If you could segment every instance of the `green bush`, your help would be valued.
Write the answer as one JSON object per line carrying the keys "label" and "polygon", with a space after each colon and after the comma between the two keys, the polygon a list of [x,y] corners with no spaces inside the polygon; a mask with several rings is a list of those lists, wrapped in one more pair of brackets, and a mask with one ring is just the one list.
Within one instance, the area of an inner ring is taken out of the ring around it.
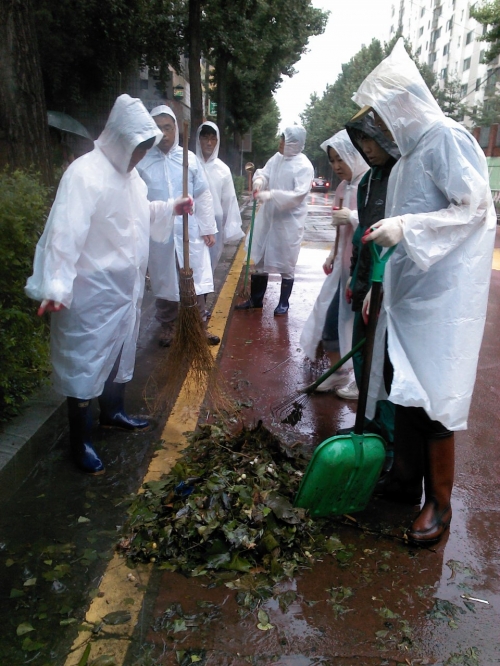
{"label": "green bush", "polygon": [[37,304],[25,296],[24,289],[27,278],[31,275],[35,247],[45,223],[49,201],[50,189],[43,185],[36,174],[17,171],[10,173],[4,171],[0,176],[0,354],[1,358],[0,383],[0,421],[5,421],[18,413],[21,405],[48,374],[49,368],[49,338],[48,321],[36,315]]}
{"label": "green bush", "polygon": [[247,180],[246,176],[237,176],[233,175],[233,180],[235,188],[236,195],[239,203],[242,203],[243,194],[246,188]]}

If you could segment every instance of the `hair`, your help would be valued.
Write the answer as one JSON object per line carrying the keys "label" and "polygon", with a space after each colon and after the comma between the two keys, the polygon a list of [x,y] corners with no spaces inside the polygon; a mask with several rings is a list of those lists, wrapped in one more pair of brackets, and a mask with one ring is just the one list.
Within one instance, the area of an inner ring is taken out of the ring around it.
{"label": "hair", "polygon": [[202,125],[202,128],[200,132],[200,136],[213,135],[217,136],[217,131],[216,133],[215,129],[208,125]]}

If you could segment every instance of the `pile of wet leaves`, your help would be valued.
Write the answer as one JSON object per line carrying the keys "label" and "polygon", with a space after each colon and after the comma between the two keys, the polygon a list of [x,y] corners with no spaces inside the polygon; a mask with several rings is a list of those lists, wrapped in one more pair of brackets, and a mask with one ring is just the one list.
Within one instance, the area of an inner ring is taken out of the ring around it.
{"label": "pile of wet leaves", "polygon": [[228,571],[258,575],[253,585],[259,585],[259,576],[277,581],[286,576],[293,576],[297,569],[310,566],[313,560],[322,554],[333,553],[341,557],[344,547],[332,531],[332,521],[312,520],[304,509],[293,508],[293,501],[308,461],[292,447],[280,441],[260,423],[253,429],[244,429],[234,436],[218,426],[206,425],[189,435],[189,445],[170,473],[161,480],[145,484],[143,492],[134,497],[129,508],[129,518],[119,547],[132,561],[156,561],[162,568],[192,576],[209,575],[217,572]]}

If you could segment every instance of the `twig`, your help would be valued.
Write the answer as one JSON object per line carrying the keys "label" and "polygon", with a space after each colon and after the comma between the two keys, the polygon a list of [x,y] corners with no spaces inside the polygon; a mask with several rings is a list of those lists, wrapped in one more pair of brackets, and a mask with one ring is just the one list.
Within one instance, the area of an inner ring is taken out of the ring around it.
{"label": "twig", "polygon": [[292,357],[288,357],[288,358],[272,367],[262,372],[262,374],[265,374],[275,369],[280,366],[289,361]]}

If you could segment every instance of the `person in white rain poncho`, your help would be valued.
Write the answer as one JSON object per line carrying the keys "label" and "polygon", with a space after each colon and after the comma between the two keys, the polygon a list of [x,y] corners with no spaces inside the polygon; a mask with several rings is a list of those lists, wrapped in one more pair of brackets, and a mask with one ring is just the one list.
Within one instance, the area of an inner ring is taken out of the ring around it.
{"label": "person in white rain poncho", "polygon": [[[336,190],[333,203],[332,222],[339,237],[322,267],[327,276],[312,311],[305,324],[300,339],[300,344],[306,355],[311,359],[315,359],[320,341],[332,365],[351,350],[354,313],[344,297],[345,290],[349,276],[353,234],[358,225],[357,206],[357,191],[359,183],[369,167],[351,141],[346,130],[341,130],[319,146],[325,151],[334,171],[341,181]],[[349,383],[352,369],[352,361],[348,361],[343,368],[334,373],[318,387],[318,391],[332,391]]]}
{"label": "person in white rain poncho", "polygon": [[230,169],[218,156],[220,141],[219,129],[215,123],[206,120],[197,130],[196,145],[196,154],[204,168],[211,192],[218,232],[215,237],[215,243],[210,249],[212,269],[216,268],[222,253],[224,244],[240,240],[244,235],[241,226],[242,222],[232,176]]}
{"label": "person in white rain poncho", "polygon": [[124,412],[124,384],[132,379],[147,263],[150,232],[160,241],[172,233],[174,214],[192,207],[192,201],[184,200],[148,203],[146,188],[134,166],[162,136],[140,100],[122,94],[115,102],[104,130],[96,142],[94,150],[75,160],[64,173],[43,234],[36,248],[33,273],[26,285],[26,295],[42,302],[38,313],[53,312],[51,322],[51,352],[55,389],[67,397],[72,454],[78,466],[88,473],[98,474],[104,472],[104,466],[94,449],[91,440],[92,420],[90,400],[99,395],[101,425],[129,430],[139,430],[148,427],[148,421],[130,417]]}
{"label": "person in white rain poncho", "polygon": [[394,466],[384,488],[387,496],[400,501],[419,502],[424,480],[425,502],[408,535],[412,542],[425,545],[439,540],[451,521],[451,497],[454,475],[454,431],[466,428],[485,321],[496,224],[485,157],[477,143],[467,130],[443,114],[399,40],[391,54],[363,82],[353,98],[360,106],[373,108],[381,128],[391,133],[401,153],[401,158],[391,172],[387,193],[386,218],[372,225],[363,242],[373,241],[383,247],[398,246],[386,266],[382,311],[379,320],[370,389],[372,410],[375,399],[388,396],[396,405]]}
{"label": "person in white rain poncho", "polygon": [[[211,193],[203,168],[194,153],[188,152],[188,191],[195,203],[194,213],[189,219],[189,260],[202,319],[206,322],[206,295],[214,290],[209,248],[215,244],[217,230]],[[179,132],[175,112],[164,104],[152,109],[151,115],[163,134],[162,140],[138,165],[138,170],[148,187],[148,197],[150,201],[160,200],[165,201],[172,197],[181,196],[183,189],[183,151],[179,144]],[[174,227],[174,234],[164,243],[152,239],[150,245],[149,273],[152,289],[156,299],[156,318],[162,326],[159,344],[165,347],[171,346],[180,298],[177,265],[183,266],[183,234],[182,217],[176,217]],[[219,344],[220,339],[206,331],[208,344]]]}
{"label": "person in white rain poncho", "polygon": [[286,128],[281,138],[278,152],[270,158],[264,167],[256,170],[253,179],[253,197],[263,204],[256,215],[251,252],[251,258],[255,265],[255,271],[251,277],[251,294],[248,300],[236,306],[236,309],[262,308],[270,272],[281,274],[281,288],[279,304],[274,311],[275,316],[286,314],[289,308],[289,298],[293,287],[295,267],[297,262],[307,214],[307,204],[306,199],[310,189],[314,172],[312,165],[302,151],[305,145],[306,131],[303,127],[296,125]]}

